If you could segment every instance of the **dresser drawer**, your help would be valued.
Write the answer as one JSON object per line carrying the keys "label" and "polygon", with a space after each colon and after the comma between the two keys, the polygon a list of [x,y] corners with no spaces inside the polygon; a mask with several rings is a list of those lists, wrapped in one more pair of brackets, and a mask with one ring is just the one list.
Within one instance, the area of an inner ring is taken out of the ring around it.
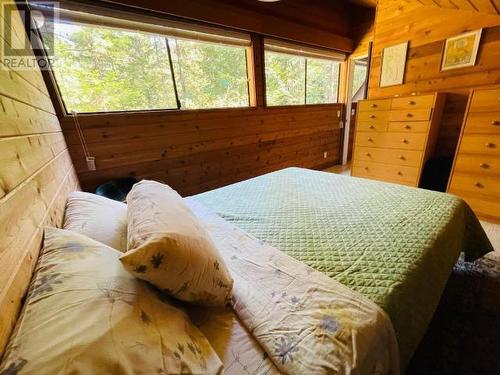
{"label": "dresser drawer", "polygon": [[466,124],[464,129],[464,133],[487,133],[496,134],[500,135],[500,111],[498,112],[483,112],[471,113],[468,115]]}
{"label": "dresser drawer", "polygon": [[398,98],[393,98],[392,103],[391,109],[424,109],[433,107],[434,99],[434,95],[423,95],[425,96],[404,97]]}
{"label": "dresser drawer", "polygon": [[473,96],[469,110],[469,113],[479,112],[483,112],[500,111],[500,89],[485,89],[481,90],[474,91]]}
{"label": "dresser drawer", "polygon": [[459,152],[460,154],[464,153],[481,154],[496,156],[500,156],[500,138],[498,135],[488,134],[463,134],[460,145]]}
{"label": "dresser drawer", "polygon": [[471,196],[480,199],[495,200],[500,198],[500,179],[493,177],[481,175],[475,175],[456,172],[453,175],[449,191],[450,193],[457,194],[461,196]]}
{"label": "dresser drawer", "polygon": [[360,101],[358,105],[358,109],[361,111],[372,111],[385,110],[389,110],[391,107],[391,99],[382,99],[380,100],[366,100]]}
{"label": "dresser drawer", "polygon": [[461,193],[452,193],[458,195],[465,200],[466,203],[471,207],[475,214],[482,218],[492,222],[500,224],[500,200],[495,200],[483,199],[479,198],[473,194]]}
{"label": "dresser drawer", "polygon": [[407,185],[416,186],[419,173],[419,169],[414,167],[402,166],[398,166],[368,162],[359,161],[353,167],[352,172],[353,176],[364,177],[378,179],[393,182],[406,184]]}
{"label": "dresser drawer", "polygon": [[459,154],[457,157],[455,164],[455,171],[460,173],[471,174],[477,174],[487,176],[497,176],[497,178],[500,178],[500,157],[497,157],[489,155],[481,155]]}
{"label": "dresser drawer", "polygon": [[397,165],[419,167],[422,160],[422,151],[405,150],[385,149],[366,147],[356,147],[354,151],[354,156],[355,160],[373,162]]}
{"label": "dresser drawer", "polygon": [[427,133],[430,125],[428,121],[411,121],[407,122],[389,122],[388,127],[388,131],[393,132],[402,132],[423,133]]}
{"label": "dresser drawer", "polygon": [[390,112],[389,121],[426,121],[430,119],[431,114],[432,110],[430,109],[417,109],[413,110],[394,110]]}
{"label": "dresser drawer", "polygon": [[358,121],[357,127],[357,131],[364,132],[383,132],[387,131],[387,122],[385,121]]}
{"label": "dresser drawer", "polygon": [[362,111],[358,112],[358,121],[362,121],[383,122],[387,122],[389,118],[389,113],[391,112],[385,111],[377,111],[370,110],[366,111]]}
{"label": "dresser drawer", "polygon": [[359,132],[356,137],[356,146],[369,147],[399,149],[410,150],[423,150],[427,135],[422,133],[414,133],[410,134],[402,133],[369,133]]}

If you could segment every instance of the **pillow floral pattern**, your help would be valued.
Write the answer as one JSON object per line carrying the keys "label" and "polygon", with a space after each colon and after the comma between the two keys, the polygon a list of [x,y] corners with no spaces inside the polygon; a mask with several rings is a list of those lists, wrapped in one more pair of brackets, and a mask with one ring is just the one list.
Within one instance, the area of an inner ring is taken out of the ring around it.
{"label": "pillow floral pattern", "polygon": [[196,217],[175,191],[166,185],[157,182],[144,180],[134,186],[127,198],[128,236],[128,250],[120,259],[127,270],[139,278],[149,282],[170,295],[182,300],[209,306],[221,306],[230,302],[233,281],[211,238]]}
{"label": "pillow floral pattern", "polygon": [[118,260],[120,253],[98,242],[73,232],[47,227],[45,233],[44,251],[39,260],[27,297],[25,305],[0,367],[0,374],[58,374],[62,373],[121,374],[222,373],[222,363],[205,337],[191,322],[184,312],[173,305],[169,299],[147,284],[135,278],[125,271]]}

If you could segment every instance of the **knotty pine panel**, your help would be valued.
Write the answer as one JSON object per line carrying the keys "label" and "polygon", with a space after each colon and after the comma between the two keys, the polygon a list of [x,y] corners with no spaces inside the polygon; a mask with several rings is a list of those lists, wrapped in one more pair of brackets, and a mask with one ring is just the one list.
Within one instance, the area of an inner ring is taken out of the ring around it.
{"label": "knotty pine panel", "polygon": [[[112,178],[130,176],[160,179],[169,184],[183,195],[197,193],[289,166],[301,166],[311,168],[334,164],[339,161],[341,131],[338,116],[341,105],[328,105],[267,108],[234,109],[222,110],[157,112],[143,113],[80,115],[79,120],[91,154],[96,157],[97,171],[88,171],[73,119],[68,117],[60,120],[83,188],[93,191],[96,186]],[[324,151],[329,154],[324,158]]]}
{"label": "knotty pine panel", "polygon": [[[447,100],[436,149],[438,155],[453,157],[455,151],[469,93],[471,88],[491,85],[500,82],[500,17],[496,16],[445,8],[423,6],[416,2],[401,2],[394,0],[380,0],[377,10],[374,30],[374,42],[368,93],[368,97],[372,99],[392,97],[398,95],[420,94],[441,91],[448,93]],[[483,27],[483,33],[475,67],[458,69],[441,72],[440,68],[442,52],[446,38]],[[410,41],[404,84],[383,88],[379,87],[382,49],[407,40]]]}
{"label": "knotty pine panel", "polygon": [[[12,71],[0,66],[0,262],[2,269],[0,279],[0,358],[15,323],[35,265],[42,242],[44,225],[61,226],[63,219],[67,194],[79,188],[77,179],[58,119],[39,70]],[[5,25],[11,28],[14,36],[20,40],[25,40],[24,28],[19,14],[15,14]],[[0,0],[0,5],[6,0]]]}

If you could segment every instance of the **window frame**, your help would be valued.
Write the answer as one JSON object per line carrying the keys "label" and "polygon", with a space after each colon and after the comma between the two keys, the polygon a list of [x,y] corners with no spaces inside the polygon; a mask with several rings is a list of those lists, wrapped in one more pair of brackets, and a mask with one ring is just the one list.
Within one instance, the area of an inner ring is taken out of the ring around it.
{"label": "window frame", "polygon": [[[63,2],[64,6],[59,9],[58,20],[53,20],[92,26],[99,26],[99,22],[92,22],[112,19],[118,25],[130,25],[130,27],[107,27],[122,30],[127,30],[148,33],[163,37],[167,43],[168,61],[172,77],[174,93],[177,105],[175,108],[164,108],[79,112],[68,111],[62,93],[61,88],[57,80],[49,57],[43,43],[43,37],[38,30],[35,30],[40,47],[44,54],[44,58],[47,68],[42,72],[49,86],[49,91],[57,100],[56,112],[64,117],[73,117],[75,113],[79,115],[110,115],[119,114],[176,112],[183,113],[202,111],[246,110],[256,107],[256,91],[254,74],[253,43],[251,34],[217,26],[206,26],[197,22],[181,21],[167,17],[159,17],[155,15],[134,14],[119,7],[115,10],[105,9],[98,6],[78,4],[70,2]],[[245,56],[248,106],[201,108],[182,108],[179,96],[170,47],[168,40],[173,37],[186,40],[240,47],[244,48]],[[45,9],[30,2],[30,10],[35,9],[43,13]],[[161,32],[162,28],[171,32]],[[136,28],[141,24],[143,28]],[[83,19],[75,15],[83,16]]]}

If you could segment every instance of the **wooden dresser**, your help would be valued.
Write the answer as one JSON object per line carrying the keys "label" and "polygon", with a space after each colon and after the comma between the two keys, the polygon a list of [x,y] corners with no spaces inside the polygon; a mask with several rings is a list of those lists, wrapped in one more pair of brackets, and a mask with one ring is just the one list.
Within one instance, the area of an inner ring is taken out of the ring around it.
{"label": "wooden dresser", "polygon": [[353,176],[368,178],[403,184],[411,186],[418,186],[425,161],[432,155],[437,137],[445,100],[445,94],[441,93],[376,100],[366,100],[358,102],[358,110],[352,172]]}
{"label": "wooden dresser", "polygon": [[452,173],[448,187],[448,192],[460,196],[468,203],[478,216],[487,220],[500,223],[500,86],[493,88],[472,90],[470,96],[453,166]]}

